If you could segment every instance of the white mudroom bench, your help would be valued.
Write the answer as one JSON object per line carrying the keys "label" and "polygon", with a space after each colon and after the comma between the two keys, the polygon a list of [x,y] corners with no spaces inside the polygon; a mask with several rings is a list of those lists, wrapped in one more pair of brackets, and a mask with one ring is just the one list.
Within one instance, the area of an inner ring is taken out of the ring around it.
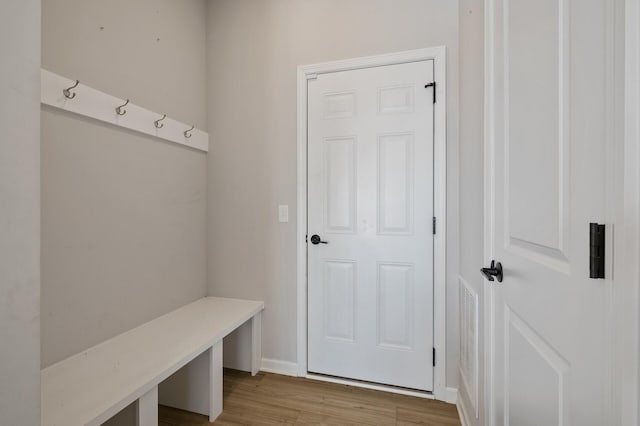
{"label": "white mudroom bench", "polygon": [[222,412],[222,354],[223,338],[246,322],[250,320],[252,341],[251,368],[254,375],[258,372],[261,358],[261,314],[264,308],[264,302],[212,297],[206,297],[184,306],[48,367],[41,371],[42,391],[42,426],[71,426],[100,425],[135,401],[138,426],[158,426],[158,385],[167,378],[200,355],[208,353],[209,374],[208,413],[211,422]]}

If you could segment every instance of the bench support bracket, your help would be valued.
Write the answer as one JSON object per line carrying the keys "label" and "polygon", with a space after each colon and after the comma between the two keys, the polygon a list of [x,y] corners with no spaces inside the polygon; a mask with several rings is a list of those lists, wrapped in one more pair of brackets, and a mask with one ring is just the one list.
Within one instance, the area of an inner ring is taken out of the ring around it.
{"label": "bench support bracket", "polygon": [[261,345],[262,329],[261,322],[262,312],[258,312],[253,316],[251,320],[252,338],[252,346],[251,369],[251,373],[254,377],[259,371],[261,366],[262,358],[261,352],[262,344]]}
{"label": "bench support bracket", "polygon": [[221,340],[213,345],[209,352],[210,376],[209,387],[210,385],[209,394],[210,403],[209,416],[209,421],[214,422],[217,417],[222,413],[223,407],[223,341]]}
{"label": "bench support bracket", "polygon": [[137,426],[158,426],[158,387],[154,386],[151,390],[139,398],[136,405],[136,410]]}

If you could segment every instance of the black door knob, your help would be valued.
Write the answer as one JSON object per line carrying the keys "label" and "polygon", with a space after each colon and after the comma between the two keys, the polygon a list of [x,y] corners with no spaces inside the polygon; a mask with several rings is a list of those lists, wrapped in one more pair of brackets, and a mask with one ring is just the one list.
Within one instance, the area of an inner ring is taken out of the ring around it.
{"label": "black door knob", "polygon": [[315,234],[313,235],[312,235],[310,239],[311,243],[315,245],[322,244],[328,244],[328,242],[327,241],[323,241],[319,235]]}
{"label": "black door knob", "polygon": [[481,268],[481,272],[485,277],[489,281],[494,281],[494,277],[499,283],[503,281],[503,271],[502,266],[500,262],[496,263],[493,259],[489,268]]}

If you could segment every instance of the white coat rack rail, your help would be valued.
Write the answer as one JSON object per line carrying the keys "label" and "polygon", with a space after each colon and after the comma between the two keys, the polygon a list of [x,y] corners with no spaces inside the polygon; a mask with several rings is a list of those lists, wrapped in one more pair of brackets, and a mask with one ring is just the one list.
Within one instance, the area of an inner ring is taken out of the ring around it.
{"label": "white coat rack rail", "polygon": [[82,84],[76,80],[71,80],[46,70],[41,69],[41,103],[122,127],[206,152],[208,151],[208,133],[197,129],[192,126],[169,118],[164,114],[154,112],[133,104],[127,99],[120,99]]}

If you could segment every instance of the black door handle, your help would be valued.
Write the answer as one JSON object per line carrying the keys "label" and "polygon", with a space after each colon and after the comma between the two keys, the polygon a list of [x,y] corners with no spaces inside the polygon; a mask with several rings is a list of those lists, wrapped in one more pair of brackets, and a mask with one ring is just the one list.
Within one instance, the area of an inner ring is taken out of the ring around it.
{"label": "black door handle", "polygon": [[328,242],[327,241],[323,241],[319,235],[315,234],[313,235],[312,235],[310,239],[311,243],[315,245],[322,244],[328,244]]}
{"label": "black door handle", "polygon": [[481,272],[485,277],[489,281],[494,281],[494,277],[499,283],[503,281],[503,271],[502,266],[500,262],[496,263],[493,259],[489,268],[481,268]]}

